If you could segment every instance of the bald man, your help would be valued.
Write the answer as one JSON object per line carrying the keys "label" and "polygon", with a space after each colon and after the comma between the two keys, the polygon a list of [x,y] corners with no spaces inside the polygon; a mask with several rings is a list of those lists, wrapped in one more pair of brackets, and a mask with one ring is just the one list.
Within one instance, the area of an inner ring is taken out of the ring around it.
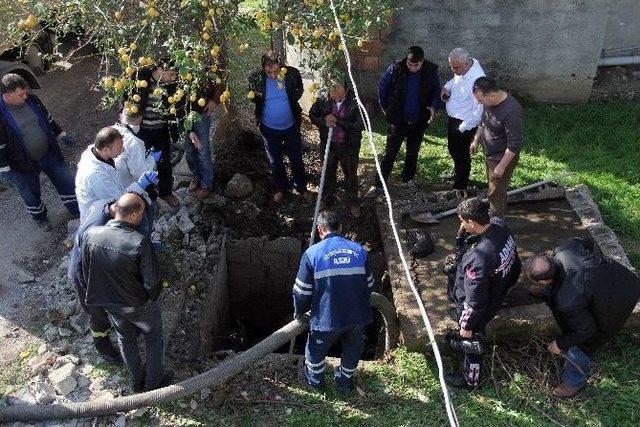
{"label": "bald man", "polygon": [[[131,378],[133,391],[138,392],[159,388],[170,384],[173,376],[171,372],[165,372],[162,364],[163,350],[162,321],[158,298],[162,288],[158,268],[157,260],[148,236],[139,232],[138,228],[144,216],[145,204],[139,194],[127,193],[120,197],[113,206],[115,217],[103,226],[89,228],[79,240],[82,254],[83,277],[86,284],[86,305],[104,307],[117,333],[121,354]],[[146,350],[146,370],[141,360],[137,340],[139,333],[144,335]]]}
{"label": "bald man", "polygon": [[561,241],[552,254],[539,255],[526,261],[524,272],[534,285],[530,290],[533,295],[542,299],[550,308],[563,334],[547,345],[551,354],[566,357],[567,363],[562,374],[562,383],[553,390],[553,395],[562,398],[572,397],[585,386],[589,375],[589,367],[593,351],[605,344],[621,329],[632,312],[640,297],[640,280],[636,274],[611,258],[603,255],[592,242],[578,237]]}

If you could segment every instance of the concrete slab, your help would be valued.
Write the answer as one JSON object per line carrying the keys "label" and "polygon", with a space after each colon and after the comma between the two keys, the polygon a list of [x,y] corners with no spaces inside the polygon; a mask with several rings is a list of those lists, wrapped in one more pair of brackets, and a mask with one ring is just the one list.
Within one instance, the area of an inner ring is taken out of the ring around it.
{"label": "concrete slab", "polygon": [[[560,239],[571,237],[591,237],[599,244],[604,253],[613,257],[624,263],[629,263],[613,232],[602,223],[602,218],[586,187],[567,190],[566,198],[546,201],[522,201],[515,205],[510,205],[506,219],[517,240],[520,257],[524,259],[532,255],[553,248]],[[435,252],[425,258],[411,261],[412,277],[420,293],[436,335],[440,336],[457,325],[446,316],[446,309],[453,306],[446,298],[446,278],[442,271],[443,258],[453,250],[458,223],[457,217],[450,217],[433,226],[412,222],[405,213],[394,218],[401,233],[404,254],[408,254],[408,233],[417,228],[428,229],[435,243]],[[411,350],[425,351],[428,341],[427,334],[414,298],[401,265],[395,242],[391,236],[390,222],[384,206],[379,206],[377,211],[387,257],[394,301],[400,321],[403,344]],[[496,340],[533,334],[546,335],[558,331],[548,307],[527,294],[526,282],[521,278],[495,319],[488,325],[487,332],[490,338]],[[635,325],[640,323],[640,309],[639,305],[630,324]]]}

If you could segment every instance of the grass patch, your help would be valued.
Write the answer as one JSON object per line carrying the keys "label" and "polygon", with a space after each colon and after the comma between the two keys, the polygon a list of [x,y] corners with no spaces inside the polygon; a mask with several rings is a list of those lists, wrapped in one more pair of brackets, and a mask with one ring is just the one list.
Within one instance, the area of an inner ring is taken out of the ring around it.
{"label": "grass patch", "polygon": [[[238,387],[237,379],[226,385],[224,391],[192,408],[190,398],[164,405],[152,410],[139,420],[140,424],[252,426],[259,425],[298,426],[448,426],[434,361],[429,357],[398,348],[387,362],[376,362],[359,369],[358,380],[365,395],[356,394],[346,397],[338,394],[328,372],[324,392],[311,392],[300,388],[291,377],[281,378],[282,373],[265,373],[257,395],[241,396]],[[625,333],[595,354],[593,375],[586,389],[576,399],[558,400],[549,397],[551,387],[557,383],[563,360],[548,355],[543,340],[512,341],[509,346],[498,346],[485,359],[482,387],[473,392],[452,390],[452,396],[461,425],[486,426],[545,426],[549,425],[594,426],[635,426],[640,416],[640,380],[635,369],[640,365],[640,335]],[[448,369],[456,369],[460,361],[456,355],[447,355],[444,362]],[[280,399],[261,398],[260,394],[274,391]]]}
{"label": "grass patch", "polygon": [[[598,104],[568,105],[561,106],[537,104],[525,105],[524,143],[519,164],[516,169],[512,183],[514,187],[557,176],[564,172],[573,173],[562,181],[569,185],[583,183],[589,186],[607,224],[616,232],[635,267],[640,268],[640,171],[640,104],[628,100]],[[445,120],[440,118],[428,132],[420,152],[418,167],[418,177],[427,182],[438,182],[441,175],[452,171],[453,164],[447,150]],[[374,140],[379,154],[384,151],[386,124],[379,118],[374,121]],[[479,155],[472,160],[472,179],[481,183],[485,182],[483,157]],[[370,158],[372,154],[369,145],[364,143],[362,153],[365,158]],[[401,162],[397,162],[396,171],[400,170]],[[403,151],[399,157],[403,159]]]}
{"label": "grass patch", "polygon": [[29,377],[23,358],[17,358],[4,366],[0,372],[0,400],[6,396],[10,395],[20,389],[27,381]]}

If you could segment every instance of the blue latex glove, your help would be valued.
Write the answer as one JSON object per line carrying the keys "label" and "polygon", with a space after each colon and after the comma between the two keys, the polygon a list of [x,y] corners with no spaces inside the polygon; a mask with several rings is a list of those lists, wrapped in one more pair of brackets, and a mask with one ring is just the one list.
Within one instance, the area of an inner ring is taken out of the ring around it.
{"label": "blue latex glove", "polygon": [[154,160],[157,164],[158,163],[162,155],[162,151],[160,150],[151,150],[149,154]]}
{"label": "blue latex glove", "polygon": [[76,139],[72,136],[68,134],[66,134],[60,138],[60,141],[64,143],[65,145],[70,146],[74,145],[76,143]]}
{"label": "blue latex glove", "polygon": [[141,188],[146,189],[148,186],[157,184],[159,179],[158,176],[158,172],[156,171],[146,171],[139,177],[138,181],[137,181]]}

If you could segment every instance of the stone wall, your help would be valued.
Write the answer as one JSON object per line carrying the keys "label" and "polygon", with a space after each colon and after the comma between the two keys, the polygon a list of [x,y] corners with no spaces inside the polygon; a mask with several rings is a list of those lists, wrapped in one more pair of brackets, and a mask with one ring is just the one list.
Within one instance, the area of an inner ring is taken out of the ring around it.
{"label": "stone wall", "polygon": [[[479,2],[474,0],[400,0],[389,33],[374,34],[372,43],[363,47],[363,53],[352,52],[356,79],[361,94],[370,101],[370,105],[375,108],[376,84],[381,73],[390,62],[401,57],[408,46],[416,44],[424,48],[428,59],[439,65],[443,82],[451,77],[447,61],[448,51],[459,46],[466,47],[481,63],[487,72],[500,80],[504,86],[518,95],[546,102],[586,102],[589,98],[605,36],[605,27],[611,28],[614,24],[608,23],[609,2],[602,0],[580,0],[564,1],[542,0],[488,0]],[[300,65],[299,52],[287,52],[289,62],[293,65]],[[637,0],[620,0],[620,3],[633,2]]]}
{"label": "stone wall", "polygon": [[230,309],[241,323],[267,333],[279,328],[290,319],[293,311],[291,293],[299,265],[302,249],[301,241],[291,237],[283,237],[273,240],[269,240],[265,237],[257,237],[244,240],[229,240],[227,244],[228,278]]}
{"label": "stone wall", "polygon": [[636,46],[640,46],[640,1],[636,0],[612,0],[610,4],[608,19],[606,24],[604,41],[603,46],[604,49],[613,49]]}

